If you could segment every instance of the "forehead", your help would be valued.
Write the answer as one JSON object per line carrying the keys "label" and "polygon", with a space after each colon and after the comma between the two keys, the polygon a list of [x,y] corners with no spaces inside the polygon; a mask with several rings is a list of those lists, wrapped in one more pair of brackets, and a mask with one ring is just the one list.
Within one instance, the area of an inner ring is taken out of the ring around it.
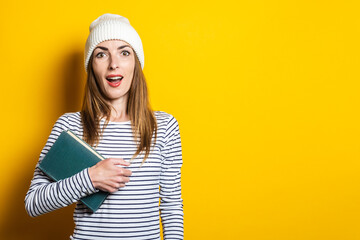
{"label": "forehead", "polygon": [[105,41],[104,41],[98,44],[96,47],[101,47],[112,48],[116,48],[121,46],[128,45],[131,49],[131,45],[126,42],[122,40],[107,40]]}

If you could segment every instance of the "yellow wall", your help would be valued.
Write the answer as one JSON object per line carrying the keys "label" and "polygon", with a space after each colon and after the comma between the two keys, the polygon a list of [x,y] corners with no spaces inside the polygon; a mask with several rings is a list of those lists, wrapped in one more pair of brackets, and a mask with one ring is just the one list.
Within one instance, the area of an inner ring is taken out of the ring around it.
{"label": "yellow wall", "polygon": [[34,219],[26,215],[23,202],[38,157],[55,121],[62,113],[79,110],[84,85],[83,50],[91,21],[103,13],[115,13],[126,16],[141,36],[145,53],[145,71],[148,81],[153,109],[170,112],[178,119],[182,138],[184,163],[182,176],[186,239],[307,240],[347,240],[360,239],[360,123],[360,85],[359,81],[360,47],[360,8],[357,1],[253,1],[181,1],[78,1],[65,1],[52,2],[46,1],[3,1],[0,8],[0,94],[2,110],[1,116],[0,239],[66,239],[72,232],[72,206]]}

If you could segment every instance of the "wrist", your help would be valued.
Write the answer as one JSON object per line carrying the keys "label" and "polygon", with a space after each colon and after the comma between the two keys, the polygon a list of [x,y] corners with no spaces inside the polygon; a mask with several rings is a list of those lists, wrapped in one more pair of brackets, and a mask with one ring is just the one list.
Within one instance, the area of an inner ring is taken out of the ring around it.
{"label": "wrist", "polygon": [[94,167],[96,166],[93,166],[88,168],[88,172],[90,179],[92,183],[95,188],[97,187],[96,185],[95,174]]}
{"label": "wrist", "polygon": [[86,168],[84,173],[86,176],[87,180],[86,180],[88,184],[86,185],[91,186],[91,190],[94,192],[98,192],[100,190],[95,186],[94,182],[91,177],[90,172],[91,172],[90,168]]}

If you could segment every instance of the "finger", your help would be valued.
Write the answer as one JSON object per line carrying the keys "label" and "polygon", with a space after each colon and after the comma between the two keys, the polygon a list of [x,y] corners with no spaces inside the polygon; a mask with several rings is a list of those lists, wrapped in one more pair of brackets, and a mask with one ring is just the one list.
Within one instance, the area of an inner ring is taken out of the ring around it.
{"label": "finger", "polygon": [[123,176],[127,176],[128,177],[132,175],[132,171],[128,169],[123,169]]}
{"label": "finger", "polygon": [[129,178],[124,176],[116,178],[115,182],[116,181],[118,183],[128,183],[129,182]]}
{"label": "finger", "polygon": [[119,183],[121,182],[110,182],[108,183],[109,187],[118,189],[119,188],[124,184],[123,182]]}
{"label": "finger", "polygon": [[115,165],[130,166],[130,163],[120,158],[113,158],[112,161],[113,164]]}
{"label": "finger", "polygon": [[123,176],[127,176],[127,177],[132,175],[132,171],[131,170],[120,167],[119,166],[117,173],[119,175]]}
{"label": "finger", "polygon": [[126,183],[125,185],[125,182],[112,182],[112,183],[108,185],[112,188],[116,188],[117,189],[125,187]]}
{"label": "finger", "polygon": [[98,189],[103,191],[106,192],[114,193],[114,192],[118,191],[119,188],[114,187],[107,185],[101,185],[103,186],[99,186]]}
{"label": "finger", "polygon": [[113,193],[119,190],[119,188],[109,188],[108,192]]}

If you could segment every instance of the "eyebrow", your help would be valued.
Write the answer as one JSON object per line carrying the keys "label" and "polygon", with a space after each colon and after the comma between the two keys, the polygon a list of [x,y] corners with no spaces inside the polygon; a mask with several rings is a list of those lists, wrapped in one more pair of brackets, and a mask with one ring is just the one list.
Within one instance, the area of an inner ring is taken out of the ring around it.
{"label": "eyebrow", "polygon": [[[119,47],[116,49],[118,50],[122,49],[126,47],[132,48],[128,45],[124,45]],[[97,46],[94,50],[98,48],[102,49],[103,50],[108,51],[108,48],[100,46]]]}

